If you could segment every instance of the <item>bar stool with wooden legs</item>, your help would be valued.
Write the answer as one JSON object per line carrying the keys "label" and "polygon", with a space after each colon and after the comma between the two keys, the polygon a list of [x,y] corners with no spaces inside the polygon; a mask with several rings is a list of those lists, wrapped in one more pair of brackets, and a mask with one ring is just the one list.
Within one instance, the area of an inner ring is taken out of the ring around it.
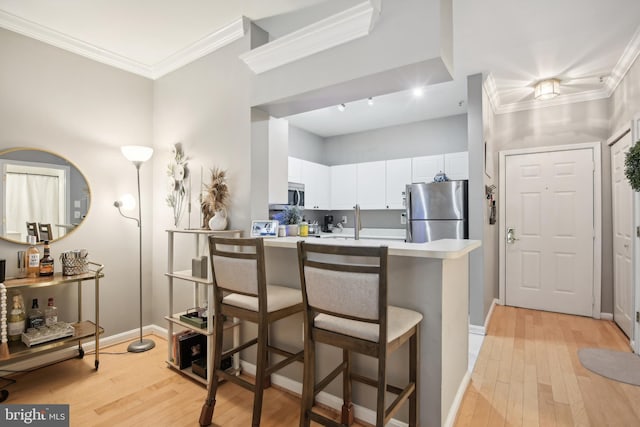
{"label": "bar stool with wooden legs", "polygon": [[[301,290],[266,284],[264,247],[262,238],[224,238],[209,236],[210,255],[213,277],[215,323],[214,332],[213,368],[212,381],[208,388],[208,394],[202,409],[199,421],[201,426],[211,425],[218,386],[221,379],[234,383],[254,392],[252,426],[259,426],[260,422],[264,388],[268,387],[270,374],[295,361],[303,361],[303,351],[292,353],[269,345],[269,324],[303,310]],[[258,337],[227,351],[222,351],[223,335],[223,315],[258,324]],[[254,383],[221,370],[222,359],[257,344],[256,375]],[[268,355],[269,351],[285,358],[272,366],[268,366]]]}
{"label": "bar stool with wooden legs", "polygon": [[[311,421],[331,426],[349,426],[353,421],[351,385],[354,380],[377,388],[375,425],[381,427],[389,421],[404,402],[409,401],[409,426],[418,426],[419,326],[423,316],[419,312],[387,305],[387,247],[374,247],[313,244],[300,241],[297,245],[305,314],[304,371],[300,426],[309,426]],[[313,411],[314,397],[341,373],[343,378],[343,404],[340,424]],[[401,388],[387,384],[386,365],[388,355],[409,340],[409,383]],[[343,352],[343,362],[323,379],[315,382],[315,343],[322,343],[341,348]],[[352,372],[351,352],[358,353],[377,358],[378,374],[376,380]],[[386,408],[385,391],[398,395],[396,399]]]}

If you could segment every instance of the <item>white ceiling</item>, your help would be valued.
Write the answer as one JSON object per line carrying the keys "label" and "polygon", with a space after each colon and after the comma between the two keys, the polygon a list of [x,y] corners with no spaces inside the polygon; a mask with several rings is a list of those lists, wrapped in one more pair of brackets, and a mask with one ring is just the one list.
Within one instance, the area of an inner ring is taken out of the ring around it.
{"label": "white ceiling", "polygon": [[[365,101],[350,103],[342,114],[334,108],[293,116],[292,123],[322,135],[333,135],[466,112],[466,102],[460,107],[458,102],[466,99],[466,76],[480,72],[490,74],[489,87],[494,108],[498,113],[567,102],[607,97],[621,76],[611,79],[612,72],[625,72],[640,48],[640,0],[610,0],[606,2],[593,0],[454,0],[454,81],[428,87],[422,99],[412,99],[409,91],[375,98],[375,106],[369,107]],[[18,31],[15,22],[29,28],[24,34],[37,38],[38,27],[149,68],[173,56],[242,16],[247,16],[277,37],[360,2],[353,0],[194,0],[0,0],[0,26]],[[537,80],[553,77],[561,79],[561,95],[546,104],[532,100],[533,86]],[[380,19],[384,21],[384,2],[398,0],[383,0]]]}

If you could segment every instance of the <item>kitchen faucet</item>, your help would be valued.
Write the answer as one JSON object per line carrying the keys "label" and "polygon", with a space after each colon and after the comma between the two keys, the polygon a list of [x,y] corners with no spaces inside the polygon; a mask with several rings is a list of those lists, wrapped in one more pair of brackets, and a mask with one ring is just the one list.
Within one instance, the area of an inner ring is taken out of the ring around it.
{"label": "kitchen faucet", "polygon": [[355,231],[354,229],[355,234],[354,236],[355,240],[359,240],[359,233],[362,227],[361,225],[360,208],[359,204],[355,204],[355,216],[354,220],[355,224]]}

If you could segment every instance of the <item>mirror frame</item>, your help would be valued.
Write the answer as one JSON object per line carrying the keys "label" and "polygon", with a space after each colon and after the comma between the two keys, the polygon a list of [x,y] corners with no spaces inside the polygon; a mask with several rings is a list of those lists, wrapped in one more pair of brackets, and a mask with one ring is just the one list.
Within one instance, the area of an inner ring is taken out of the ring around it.
{"label": "mirror frame", "polygon": [[[49,150],[39,148],[25,147],[16,147],[14,148],[0,150],[0,159],[5,155],[13,152],[22,151],[27,151],[42,152],[59,158],[67,162],[70,167],[75,168],[82,177],[86,185],[87,194],[89,202],[87,206],[87,210],[84,218],[79,222],[77,226],[69,230],[62,236],[49,241],[49,243],[54,243],[59,241],[74,233],[84,222],[89,215],[93,201],[93,197],[90,185],[86,175],[82,171],[76,164],[67,158],[59,154]],[[24,242],[8,238],[0,234],[0,239],[7,242],[22,245],[30,245],[26,241]],[[35,244],[40,245],[44,244],[44,241],[40,241]]]}

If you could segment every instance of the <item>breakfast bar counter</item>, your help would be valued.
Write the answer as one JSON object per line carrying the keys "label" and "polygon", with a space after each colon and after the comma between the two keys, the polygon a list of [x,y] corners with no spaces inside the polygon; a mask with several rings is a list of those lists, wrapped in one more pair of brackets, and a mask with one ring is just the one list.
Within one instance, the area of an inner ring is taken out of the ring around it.
{"label": "breakfast bar counter", "polygon": [[[430,427],[453,425],[455,415],[470,377],[468,371],[468,253],[481,246],[479,241],[446,239],[427,243],[408,243],[390,240],[320,239],[309,236],[306,241],[320,244],[374,246],[385,245],[389,247],[388,274],[388,304],[419,311],[424,317],[420,327],[420,380],[419,401],[420,425]],[[300,288],[296,244],[300,237],[268,238],[264,242],[268,283]],[[271,339],[277,344],[299,349],[302,345],[302,315],[279,322],[272,330]],[[374,421],[371,408],[375,408],[375,394],[371,388],[359,385],[354,387],[355,417],[368,422]],[[405,384],[408,349],[402,348],[391,355],[388,372],[389,384]],[[341,358],[341,351],[319,345],[317,355],[319,375],[325,375],[333,369]],[[326,391],[317,396],[317,402],[332,407],[341,407],[341,380],[337,379]],[[273,379],[274,383],[300,392],[301,368],[290,367],[282,373],[283,377]],[[354,356],[354,367],[363,374],[375,376],[377,367],[372,359],[362,356]],[[400,425],[407,420],[405,407],[396,416]]]}

